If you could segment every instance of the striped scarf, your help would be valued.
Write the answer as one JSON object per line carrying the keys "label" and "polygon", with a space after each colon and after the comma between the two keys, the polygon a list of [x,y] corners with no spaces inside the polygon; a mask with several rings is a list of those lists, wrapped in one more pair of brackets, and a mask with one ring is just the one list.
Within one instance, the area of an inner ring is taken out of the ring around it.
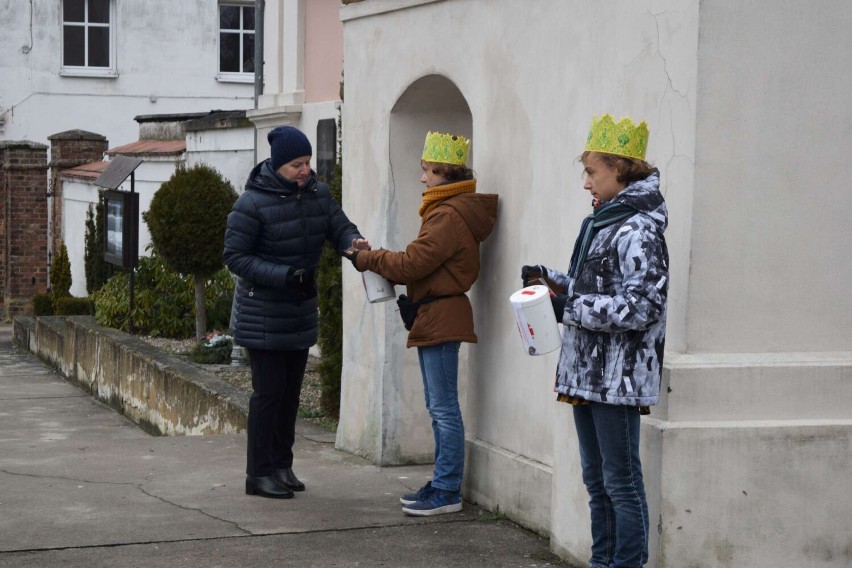
{"label": "striped scarf", "polygon": [[602,228],[621,221],[635,214],[635,209],[623,203],[613,201],[598,207],[593,213],[584,219],[573,249],[568,276],[575,279],[580,273],[595,234]]}
{"label": "striped scarf", "polygon": [[419,215],[423,217],[436,206],[445,199],[463,193],[474,193],[476,190],[476,180],[472,179],[451,183],[438,185],[428,189],[423,194],[423,200],[419,210]]}

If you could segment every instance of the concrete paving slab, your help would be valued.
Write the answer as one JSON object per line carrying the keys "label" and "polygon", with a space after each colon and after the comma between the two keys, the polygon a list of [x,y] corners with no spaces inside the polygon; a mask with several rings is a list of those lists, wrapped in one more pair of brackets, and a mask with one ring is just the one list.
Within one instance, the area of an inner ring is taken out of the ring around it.
{"label": "concrete paving slab", "polygon": [[[33,375],[17,375],[5,376],[0,374],[4,378],[0,385],[0,401],[36,398],[42,399],[49,398],[65,398],[69,397],[90,398],[90,395],[81,391],[70,393],[66,390],[67,385],[62,382],[47,382],[33,383],[32,380]],[[2,361],[0,361],[0,366],[2,366]]]}
{"label": "concrete paving slab", "polygon": [[[25,352],[20,353],[16,352],[7,352],[0,354],[0,376],[7,377],[28,377],[36,375],[56,375],[56,372],[43,365],[35,358]],[[10,336],[5,343],[0,336],[0,342],[8,344]]]}
{"label": "concrete paving slab", "polygon": [[272,566],[286,568],[345,568],[384,567],[407,568],[442,568],[449,567],[482,568],[508,567],[539,568],[563,566],[556,557],[549,553],[547,541],[521,530],[510,522],[448,522],[440,524],[422,524],[412,526],[317,532],[295,535],[278,535],[146,544],[106,548],[90,548],[24,552],[0,556],[0,565],[19,568],[68,567],[112,568],[118,566],[125,568],[232,568]]}
{"label": "concrete paving slab", "polygon": [[16,440],[28,446],[38,443],[54,443],[68,440],[72,445],[91,436],[97,437],[99,430],[113,438],[140,438],[147,437],[136,425],[87,396],[64,396],[52,393],[43,397],[34,396],[11,399],[0,399],[0,436],[10,442]]}
{"label": "concrete paving slab", "polygon": [[[84,397],[89,395],[76,389],[68,390],[69,386],[62,377],[47,368],[33,356],[27,353],[20,353],[7,350],[0,352],[0,400],[5,400],[35,397],[66,396],[70,395]],[[36,376],[55,379],[33,382],[32,378]]]}
{"label": "concrete paving slab", "polygon": [[[151,493],[186,507],[197,508],[219,518],[227,518],[253,534],[267,534],[283,532],[305,532],[321,530],[342,530],[363,527],[377,527],[422,522],[402,514],[398,500],[400,494],[410,490],[395,468],[378,468],[360,458],[335,451],[333,446],[310,441],[299,435],[294,448],[296,459],[293,467],[308,489],[290,500],[280,501],[258,498],[247,498],[244,494],[244,437],[236,437],[240,443],[223,445],[226,436],[217,436],[205,441],[206,447],[183,448],[182,454],[191,457],[192,463],[204,463],[204,467],[196,469],[192,475],[154,476],[146,486]],[[167,462],[175,459],[174,448],[159,447],[158,458]],[[431,468],[419,466],[411,479],[426,479]]]}
{"label": "concrete paving slab", "polygon": [[245,534],[230,522],[213,518],[197,511],[186,509],[147,493],[143,484],[93,482],[83,479],[25,474],[12,474],[0,470],[0,508],[16,511],[14,516],[0,515],[0,551],[121,544],[130,542],[163,541],[179,538],[230,536]]}
{"label": "concrete paving slab", "polygon": [[334,450],[334,434],[301,420],[297,427],[294,468],[309,489],[286,501],[244,495],[245,435],[154,437],[52,373],[30,354],[11,348],[0,325],[0,566],[167,566],[171,567],[260,566],[561,566],[545,540],[506,521],[489,522],[478,508],[466,503],[463,513],[427,518],[409,517],[401,513],[398,494],[420,487],[431,475],[431,466],[377,467],[358,457]]}

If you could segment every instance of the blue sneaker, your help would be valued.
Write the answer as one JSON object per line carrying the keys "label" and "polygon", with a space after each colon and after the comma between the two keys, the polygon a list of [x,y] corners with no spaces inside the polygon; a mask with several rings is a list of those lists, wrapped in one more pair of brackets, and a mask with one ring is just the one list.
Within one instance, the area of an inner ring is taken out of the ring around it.
{"label": "blue sneaker", "polygon": [[433,487],[430,487],[431,491],[421,499],[412,504],[402,506],[402,511],[408,515],[417,516],[431,516],[462,511],[461,495],[460,491],[448,491]]}
{"label": "blue sneaker", "polygon": [[400,503],[403,505],[412,505],[418,501],[426,498],[433,490],[431,485],[431,481],[428,481],[423,487],[416,491],[403,494],[400,498]]}

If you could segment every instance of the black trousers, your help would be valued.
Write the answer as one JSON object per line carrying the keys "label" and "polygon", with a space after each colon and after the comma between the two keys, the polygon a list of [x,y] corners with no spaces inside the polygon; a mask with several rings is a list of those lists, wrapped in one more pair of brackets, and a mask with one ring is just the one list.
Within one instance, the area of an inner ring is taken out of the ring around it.
{"label": "black trousers", "polygon": [[253,393],[250,398],[247,431],[247,474],[256,477],[272,475],[276,469],[291,468],[293,460],[292,446],[295,438],[295,425],[300,399],[300,393],[308,356],[308,350],[274,351],[248,349],[252,374]]}

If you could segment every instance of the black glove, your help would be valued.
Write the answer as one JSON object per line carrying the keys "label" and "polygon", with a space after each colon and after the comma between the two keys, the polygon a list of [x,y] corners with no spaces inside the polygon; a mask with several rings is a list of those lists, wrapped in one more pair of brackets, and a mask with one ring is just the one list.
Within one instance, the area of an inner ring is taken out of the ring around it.
{"label": "black glove", "polygon": [[343,251],[341,251],[341,255],[345,258],[349,260],[357,270],[358,268],[356,261],[357,256],[360,251],[357,249],[351,247]]}
{"label": "black glove", "polygon": [[521,274],[522,282],[524,287],[530,286],[531,282],[543,277],[546,273],[546,267],[539,265],[524,265],[521,270]]}
{"label": "black glove", "polygon": [[563,323],[563,318],[565,311],[566,305],[568,301],[569,297],[566,295],[555,295],[551,297],[552,306],[558,323]]}
{"label": "black glove", "polygon": [[298,269],[291,267],[286,277],[285,285],[289,288],[309,293],[313,292],[315,288],[315,277],[313,271],[301,268]]}

